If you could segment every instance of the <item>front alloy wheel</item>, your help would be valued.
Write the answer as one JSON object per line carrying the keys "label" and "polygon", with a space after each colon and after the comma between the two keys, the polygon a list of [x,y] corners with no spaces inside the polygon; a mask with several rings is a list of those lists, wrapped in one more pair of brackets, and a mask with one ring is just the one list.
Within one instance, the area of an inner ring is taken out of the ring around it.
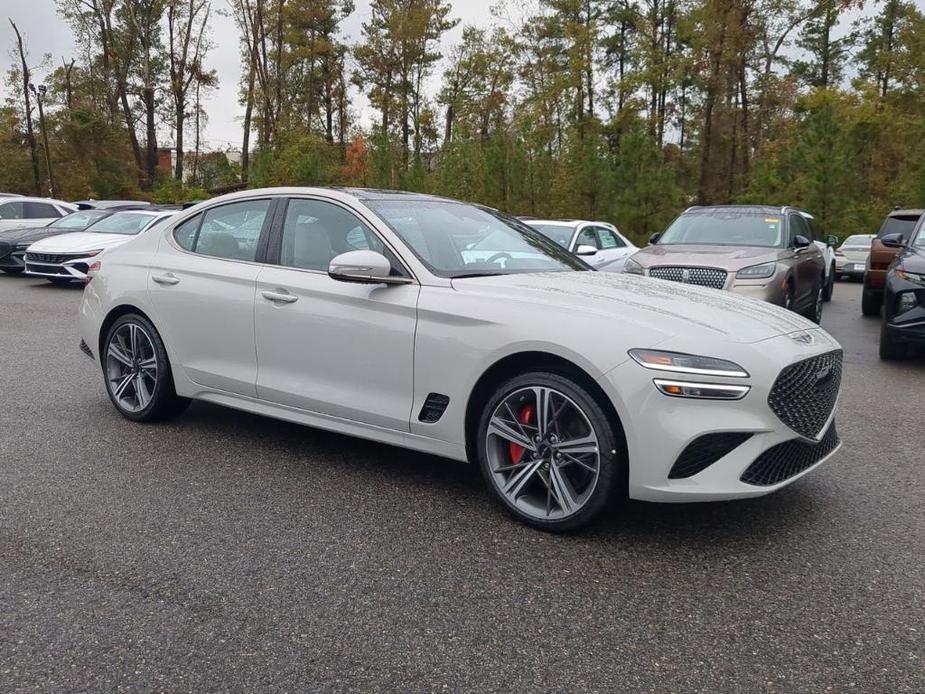
{"label": "front alloy wheel", "polygon": [[128,314],[118,318],[108,331],[102,356],[102,364],[107,392],[116,409],[124,416],[134,421],[153,421],[166,418],[180,412],[189,404],[189,400],[176,395],[170,365],[162,342],[155,328],[145,317],[135,314]]}
{"label": "front alloy wheel", "polygon": [[613,432],[606,416],[591,396],[575,383],[556,374],[536,373],[516,378],[504,385],[490,402],[481,426],[480,459],[484,474],[497,498],[517,518],[537,527],[549,530],[570,530],[586,523],[599,513],[611,492],[616,476],[617,463]]}

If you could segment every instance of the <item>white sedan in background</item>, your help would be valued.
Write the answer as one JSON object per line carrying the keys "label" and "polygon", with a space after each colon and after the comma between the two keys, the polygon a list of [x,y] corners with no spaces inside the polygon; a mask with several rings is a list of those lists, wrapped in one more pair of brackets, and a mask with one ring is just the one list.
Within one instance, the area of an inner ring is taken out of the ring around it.
{"label": "white sedan in background", "polygon": [[[818,326],[790,311],[734,294],[631,275],[594,272],[565,249],[529,227],[491,209],[420,194],[350,189],[281,188],[245,191],[210,200],[100,257],[91,268],[79,311],[81,349],[95,362],[114,408],[130,421],[148,422],[180,414],[192,398],[477,464],[498,502],[519,520],[553,532],[577,528],[626,496],[653,501],[703,501],[760,496],[789,484],[832,455],[840,444],[833,421],[840,384],[842,353],[837,342]],[[492,239],[488,256],[481,239]]]}
{"label": "white sedan in background", "polygon": [[607,272],[622,272],[626,259],[639,249],[612,225],[607,223],[576,220],[551,220],[529,219],[524,222],[571,252],[578,255],[596,269]]}
{"label": "white sedan in background", "polygon": [[87,272],[95,257],[106,250],[120,246],[150,228],[174,215],[176,210],[149,209],[118,212],[104,218],[82,231],[62,234],[37,241],[28,247],[25,254],[25,269],[27,275],[44,277],[53,283],[60,284],[85,280]]}
{"label": "white sedan in background", "polygon": [[11,230],[29,227],[42,226],[52,222],[59,218],[78,210],[77,206],[63,201],[46,198],[5,195],[0,200],[0,231]]}
{"label": "white sedan in background", "polygon": [[835,251],[835,258],[836,278],[863,278],[873,239],[876,238],[876,234],[859,234],[849,236]]}

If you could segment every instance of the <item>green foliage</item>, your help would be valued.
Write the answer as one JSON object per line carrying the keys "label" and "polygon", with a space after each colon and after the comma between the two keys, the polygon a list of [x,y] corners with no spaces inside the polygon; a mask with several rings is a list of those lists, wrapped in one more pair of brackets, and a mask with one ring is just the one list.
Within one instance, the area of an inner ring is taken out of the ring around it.
{"label": "green foliage", "polygon": [[202,188],[188,187],[182,184],[174,178],[169,176],[158,178],[158,180],[151,194],[151,201],[155,203],[168,204],[185,203],[209,198],[210,194]]}

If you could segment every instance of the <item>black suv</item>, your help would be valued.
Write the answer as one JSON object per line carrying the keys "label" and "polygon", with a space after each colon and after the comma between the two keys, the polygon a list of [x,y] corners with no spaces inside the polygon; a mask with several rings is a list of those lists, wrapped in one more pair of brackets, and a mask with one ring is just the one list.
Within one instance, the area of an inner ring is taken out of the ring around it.
{"label": "black suv", "polygon": [[883,314],[880,339],[880,357],[886,360],[901,359],[907,355],[909,345],[915,342],[925,344],[925,215],[917,221],[914,231],[904,239],[901,233],[888,234],[880,239],[884,247],[898,249],[899,253],[886,274],[884,289]]}

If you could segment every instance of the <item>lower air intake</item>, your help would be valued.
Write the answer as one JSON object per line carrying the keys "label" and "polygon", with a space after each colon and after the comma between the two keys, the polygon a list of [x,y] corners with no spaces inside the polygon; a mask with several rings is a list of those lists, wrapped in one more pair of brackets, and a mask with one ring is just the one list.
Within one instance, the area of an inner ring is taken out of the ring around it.
{"label": "lower air intake", "polygon": [[758,486],[771,486],[784,481],[802,472],[812,466],[833,451],[840,443],[834,421],[819,442],[814,444],[800,439],[793,439],[774,446],[763,453],[744,471],[740,478],[742,482]]}
{"label": "lower air intake", "polygon": [[668,475],[668,479],[681,479],[690,477],[699,473],[711,465],[749,439],[754,434],[746,432],[723,432],[707,434],[699,437],[690,443],[682,452],[672,467]]}

